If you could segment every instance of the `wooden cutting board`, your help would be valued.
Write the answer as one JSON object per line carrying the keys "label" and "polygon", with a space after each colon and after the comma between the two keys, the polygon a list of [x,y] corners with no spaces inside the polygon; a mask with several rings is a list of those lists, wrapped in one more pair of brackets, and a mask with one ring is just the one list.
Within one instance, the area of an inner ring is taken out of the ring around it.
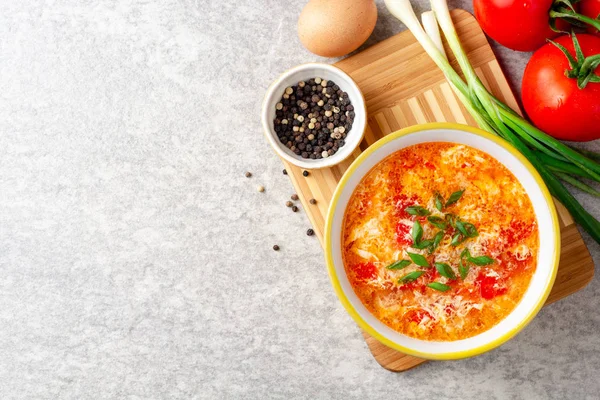
{"label": "wooden cutting board", "polygon": [[[354,79],[365,96],[368,113],[368,124],[363,142],[353,155],[341,164],[331,168],[311,171],[309,177],[304,177],[301,170],[284,161],[285,167],[319,239],[323,244],[323,229],[329,203],[338,181],[344,172],[360,152],[385,135],[408,126],[429,122],[455,122],[478,126],[458,101],[441,73],[408,30],[390,38],[335,64]],[[569,213],[561,204],[556,203],[561,226],[562,248],[558,274],[547,304],[565,297],[585,287],[592,279],[594,272],[593,261]],[[498,97],[515,110],[519,111],[518,104],[484,35],[474,17],[465,10],[452,10],[452,16],[459,36],[472,64],[485,85]],[[366,342],[374,357],[384,368],[394,371],[403,371],[426,361],[415,357],[406,355],[390,348],[363,332]],[[308,202],[313,198],[318,201],[314,206]],[[451,57],[452,65],[457,66]]]}

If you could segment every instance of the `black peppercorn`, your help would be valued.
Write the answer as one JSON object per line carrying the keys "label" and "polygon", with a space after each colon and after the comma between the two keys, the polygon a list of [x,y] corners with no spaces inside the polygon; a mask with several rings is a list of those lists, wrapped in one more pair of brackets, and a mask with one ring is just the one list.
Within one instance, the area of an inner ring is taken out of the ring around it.
{"label": "black peppercorn", "polygon": [[313,198],[309,200],[310,204],[314,205],[318,202]]}
{"label": "black peppercorn", "polygon": [[288,201],[285,203],[287,207],[292,207],[293,205],[294,204],[290,201]]}
{"label": "black peppercorn", "polygon": [[274,251],[279,251],[280,249],[281,248],[277,245],[274,245],[273,248]]}
{"label": "black peppercorn", "polygon": [[303,170],[303,176],[305,177],[309,176],[309,172],[305,170],[304,172]]}
{"label": "black peppercorn", "polygon": [[[341,145],[326,145],[333,139],[345,138],[352,126],[354,115],[354,109],[346,92],[333,82],[318,77],[307,81],[301,81],[294,85],[286,88],[281,100],[275,106],[274,130],[280,142],[297,155],[305,159],[319,159],[333,154],[338,151]],[[333,132],[335,128],[345,128],[339,131]]]}
{"label": "black peppercorn", "polygon": [[292,209],[293,212],[297,212],[298,211],[298,207],[297,206],[293,206]]}
{"label": "black peppercorn", "polygon": [[314,230],[309,228],[306,233],[307,233],[308,236],[313,236],[314,234]]}
{"label": "black peppercorn", "polygon": [[293,194],[292,196],[291,194],[291,199],[295,201],[297,201],[299,198],[297,194]]}
{"label": "black peppercorn", "polygon": [[253,175],[249,172],[246,172],[245,175],[248,179],[249,178]]}
{"label": "black peppercorn", "polygon": [[283,169],[282,173],[283,171],[283,175],[288,175],[288,173],[286,169]]}

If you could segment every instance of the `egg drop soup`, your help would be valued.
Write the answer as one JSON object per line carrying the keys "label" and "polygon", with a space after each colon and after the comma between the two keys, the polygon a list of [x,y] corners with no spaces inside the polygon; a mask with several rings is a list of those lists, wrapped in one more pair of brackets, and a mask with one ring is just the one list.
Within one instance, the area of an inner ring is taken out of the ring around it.
{"label": "egg drop soup", "polygon": [[342,237],[344,267],[354,291],[366,308],[378,319],[391,328],[410,337],[431,341],[453,341],[468,338],[490,329],[509,314],[522,298],[536,269],[539,245],[538,229],[532,204],[523,187],[507,168],[486,153],[464,145],[436,142],[419,144],[402,149],[378,163],[360,182],[350,199],[343,222]]}

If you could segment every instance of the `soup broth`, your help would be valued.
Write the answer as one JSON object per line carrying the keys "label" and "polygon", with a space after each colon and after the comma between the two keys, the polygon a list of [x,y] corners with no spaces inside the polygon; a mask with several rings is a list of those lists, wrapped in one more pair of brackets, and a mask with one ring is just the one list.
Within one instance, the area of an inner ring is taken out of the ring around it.
{"label": "soup broth", "polygon": [[527,289],[536,267],[539,242],[536,218],[531,202],[523,187],[507,168],[488,154],[468,146],[450,143],[434,142],[411,146],[394,153],[375,166],[357,186],[348,204],[342,230],[343,256],[346,272],[355,292],[367,309],[378,319],[394,330],[417,339],[436,341],[452,341],[468,338],[488,330],[508,315],[520,301]]}

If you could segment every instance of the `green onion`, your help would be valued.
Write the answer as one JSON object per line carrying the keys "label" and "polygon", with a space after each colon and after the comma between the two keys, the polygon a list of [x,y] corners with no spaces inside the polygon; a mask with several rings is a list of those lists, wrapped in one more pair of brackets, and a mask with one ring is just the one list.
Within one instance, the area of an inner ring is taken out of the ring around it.
{"label": "green onion", "polygon": [[435,205],[437,209],[441,212],[443,208],[443,203],[444,201],[442,196],[438,193],[436,193],[435,198]]}
{"label": "green onion", "polygon": [[467,257],[467,261],[474,264],[478,266],[484,266],[489,265],[494,263],[494,259],[490,257],[486,256],[472,257],[468,256],[470,257]]}
{"label": "green onion", "polygon": [[430,215],[432,213],[425,208],[421,206],[416,205],[414,206],[410,206],[405,209],[406,212],[411,215],[424,216]]}
{"label": "green onion", "polygon": [[[462,48],[451,18],[446,0],[431,0],[432,9],[448,43],[464,76],[464,79],[456,72],[448,61],[442,47],[431,38],[423,29],[415,15],[409,0],[385,0],[386,5],[391,13],[402,21],[410,30],[432,60],[441,70],[459,99],[482,129],[498,135],[510,143],[529,160],[538,171],[553,195],[564,204],[574,218],[596,241],[600,244],[600,222],[588,213],[570,193],[559,179],[565,180],[564,173],[568,173],[570,184],[575,178],[571,175],[584,176],[600,183],[600,164],[593,156],[571,148],[538,129],[487,91],[475,72]],[[430,34],[434,37],[433,29],[429,27]],[[441,211],[441,207],[435,206]]]}
{"label": "green onion", "polygon": [[435,263],[435,266],[440,275],[450,279],[455,279],[456,277],[455,273],[449,265],[445,263]]}
{"label": "green onion", "polygon": [[452,227],[456,227],[455,222],[457,218],[454,214],[445,214],[445,218]]}
{"label": "green onion", "polygon": [[461,277],[462,280],[465,280],[469,272],[470,267],[469,267],[468,263],[465,267],[465,265],[463,265],[462,258],[459,262],[459,273]]}
{"label": "green onion", "polygon": [[428,248],[433,245],[433,241],[431,240],[423,240],[416,244],[412,244],[411,247],[417,249],[424,249]]}
{"label": "green onion", "polygon": [[445,205],[445,207],[447,207],[451,205],[456,203],[462,196],[465,190],[460,190],[462,191],[458,191],[451,194],[447,201]]}
{"label": "green onion", "polygon": [[478,232],[476,228],[473,224],[466,222],[463,225],[467,232],[466,236],[470,237],[470,238],[479,236],[478,235]]}
{"label": "green onion", "polygon": [[445,230],[447,227],[448,226],[446,222],[441,217],[435,216],[429,216],[427,219],[430,223],[440,229]]}
{"label": "green onion", "polygon": [[398,270],[403,269],[412,263],[411,262],[410,260],[399,260],[387,266],[386,268],[390,270]]}
{"label": "green onion", "polygon": [[463,223],[460,219],[457,219],[455,223],[456,227],[460,233],[464,235],[464,236],[468,236],[468,233]]}
{"label": "green onion", "polygon": [[438,291],[445,292],[451,289],[451,287],[447,285],[443,284],[439,282],[432,282],[428,284],[427,285],[427,286],[433,289]]}
{"label": "green onion", "polygon": [[408,252],[407,253],[408,255],[413,262],[417,265],[423,267],[430,267],[429,263],[425,257],[419,254]]}
{"label": "green onion", "polygon": [[465,241],[467,239],[460,233],[456,233],[453,237],[451,243],[452,246],[457,246]]}
{"label": "green onion", "polygon": [[439,231],[434,237],[431,250],[430,249],[430,253],[433,253],[439,246],[444,236],[444,232],[443,231]]}
{"label": "green onion", "polygon": [[414,271],[412,272],[407,274],[400,278],[399,277],[398,283],[405,283],[410,282],[415,280],[421,276],[426,272],[422,271]]}
{"label": "green onion", "polygon": [[423,229],[419,221],[415,221],[412,228],[412,235],[413,243],[414,245],[418,245],[422,238],[423,233]]}

